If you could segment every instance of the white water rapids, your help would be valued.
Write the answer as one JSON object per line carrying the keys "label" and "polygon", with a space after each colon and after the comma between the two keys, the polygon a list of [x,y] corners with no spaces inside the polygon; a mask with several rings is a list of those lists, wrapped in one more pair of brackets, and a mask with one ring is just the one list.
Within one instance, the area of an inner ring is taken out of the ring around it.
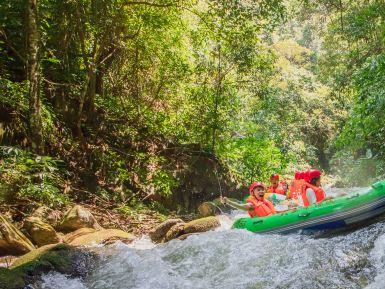
{"label": "white water rapids", "polygon": [[230,230],[228,222],[224,221],[219,230],[191,236],[184,241],[174,240],[168,243],[155,246],[146,238],[138,240],[129,246],[119,243],[111,247],[99,248],[102,260],[85,280],[72,279],[57,273],[51,273],[44,276],[43,282],[37,287],[43,289],[169,289],[287,289],[313,289],[320,288],[339,289],[385,289],[385,223],[381,222],[352,232],[327,238],[316,238],[299,234],[285,235],[257,235],[244,230]]}

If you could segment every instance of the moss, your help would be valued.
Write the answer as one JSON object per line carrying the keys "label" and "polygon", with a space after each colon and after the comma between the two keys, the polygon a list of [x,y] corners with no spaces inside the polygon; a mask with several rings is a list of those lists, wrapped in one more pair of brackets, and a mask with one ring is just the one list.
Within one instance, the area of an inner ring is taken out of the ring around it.
{"label": "moss", "polygon": [[187,234],[191,233],[204,232],[211,230],[219,226],[220,226],[220,224],[216,217],[205,217],[207,218],[203,218],[192,221],[185,224],[184,231]]}
{"label": "moss", "polygon": [[0,268],[0,288],[5,289],[15,289],[22,288],[25,286],[25,282],[23,278],[23,274],[22,274],[18,271],[8,269],[4,268]]}
{"label": "moss", "polygon": [[168,231],[176,224],[184,223],[184,221],[180,219],[171,219],[167,220],[158,225],[149,235],[152,241],[157,243],[163,241]]}
{"label": "moss", "polygon": [[[67,244],[52,244],[41,247],[26,254],[16,260],[10,269],[2,269],[0,272],[0,288],[9,289],[21,289],[27,284],[32,284],[38,280],[39,280],[41,275],[50,271],[56,271],[65,274],[78,277],[88,271],[95,259],[95,255],[81,251]],[[83,268],[77,268],[79,263],[82,263],[86,270]],[[86,262],[78,262],[79,259],[86,260]],[[93,258],[84,259],[85,256],[89,256]]]}
{"label": "moss", "polygon": [[57,263],[57,258],[65,252],[66,253],[72,249],[71,247],[65,244],[50,244],[52,245],[47,245],[34,250],[22,256],[15,261],[10,269],[15,269],[19,267],[28,266],[37,266],[42,263],[50,262]]}
{"label": "moss", "polygon": [[20,255],[29,251],[34,250],[34,246],[28,238],[19,230],[4,216],[0,214],[0,249],[1,251],[0,256],[5,255]]}
{"label": "moss", "polygon": [[176,224],[172,227],[170,229],[166,234],[165,239],[166,242],[176,238],[183,234],[184,234],[184,223],[179,223],[177,224]]}

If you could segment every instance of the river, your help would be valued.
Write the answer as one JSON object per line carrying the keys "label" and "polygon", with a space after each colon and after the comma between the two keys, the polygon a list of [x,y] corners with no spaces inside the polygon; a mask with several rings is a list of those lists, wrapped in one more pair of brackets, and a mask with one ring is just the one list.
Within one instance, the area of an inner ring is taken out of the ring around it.
{"label": "river", "polygon": [[44,276],[43,281],[38,287],[42,289],[157,289],[261,289],[314,289],[318,288],[341,289],[385,289],[385,222],[380,222],[354,231],[325,238],[317,238],[300,234],[284,235],[258,235],[242,230],[229,230],[230,224],[225,217],[219,230],[189,237],[184,241],[174,240],[168,243],[155,246],[146,237],[128,245],[117,243],[111,247],[97,248],[103,259],[85,280],[71,279],[57,273],[51,273]]}

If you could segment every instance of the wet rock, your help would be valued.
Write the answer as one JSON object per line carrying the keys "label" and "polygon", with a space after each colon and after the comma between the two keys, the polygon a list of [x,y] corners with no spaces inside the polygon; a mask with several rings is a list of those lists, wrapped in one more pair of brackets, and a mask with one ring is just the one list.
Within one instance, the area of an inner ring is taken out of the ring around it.
{"label": "wet rock", "polygon": [[[70,247],[64,244],[49,244],[51,245],[46,245],[39,248],[35,249],[28,253],[20,257],[15,261],[11,267],[11,269],[14,269],[25,265],[35,261],[42,262],[41,257],[45,255],[46,253],[50,252],[54,252],[62,250],[68,250],[71,248]],[[54,263],[57,263],[58,259],[56,259],[56,253],[51,255],[51,254],[46,255],[45,257]],[[61,264],[58,261],[59,265],[64,265],[66,264]],[[61,268],[59,269],[63,269],[65,268]]]}
{"label": "wet rock", "polygon": [[10,269],[0,268],[0,288],[5,289],[22,289],[28,284],[33,284],[39,280],[41,275],[50,271],[55,271],[73,277],[82,277],[92,270],[94,264],[96,263],[97,255],[89,251],[77,249],[65,244],[50,244],[36,249],[17,259],[13,264]]}
{"label": "wet rock", "polygon": [[81,246],[94,245],[110,243],[114,242],[119,240],[123,242],[128,243],[132,242],[136,238],[132,234],[116,229],[107,229],[103,230],[97,231],[91,233],[85,234],[73,239],[69,244],[73,246]]}
{"label": "wet rock", "polygon": [[188,234],[184,234],[178,237],[177,239],[182,240],[188,239],[186,238],[192,235],[197,235],[200,233],[190,233]]}
{"label": "wet rock", "polygon": [[98,223],[93,215],[87,210],[81,206],[80,205],[76,205],[70,209],[65,215],[63,219],[63,220],[58,227],[58,230],[65,232],[69,232],[74,231],[81,228],[93,228],[97,230],[101,230],[102,228]]}
{"label": "wet rock", "polygon": [[62,240],[61,239],[53,227],[49,224],[44,222],[41,218],[37,217],[28,217],[25,221],[24,223],[24,227],[31,237],[32,240],[34,244],[35,244],[39,247],[50,244],[54,244],[58,243]]}
{"label": "wet rock", "polygon": [[169,230],[166,234],[164,240],[166,242],[179,237],[179,236],[184,234],[184,223],[177,223],[169,229]]}
{"label": "wet rock", "polygon": [[215,229],[216,228],[220,226],[220,224],[216,217],[206,217],[189,222],[184,225],[184,231],[186,234],[204,232]]}
{"label": "wet rock", "polygon": [[168,231],[175,225],[179,223],[180,225],[180,223],[184,224],[184,221],[180,219],[170,219],[165,221],[156,227],[149,235],[152,241],[158,243],[163,241]]}
{"label": "wet rock", "polygon": [[22,275],[6,268],[0,268],[0,288],[5,289],[23,289],[25,285],[25,282]]}
{"label": "wet rock", "polygon": [[84,235],[96,232],[96,230],[92,228],[82,228],[67,234],[63,237],[63,242],[68,243],[70,243],[75,240],[75,239],[80,237]]}
{"label": "wet rock", "polygon": [[213,216],[217,215],[221,213],[219,206],[212,202],[203,202],[198,208],[200,215],[204,217]]}
{"label": "wet rock", "polygon": [[9,221],[5,217],[0,215],[0,256],[11,255],[19,255],[27,253],[30,251],[35,249],[34,245],[31,242],[28,238]]}

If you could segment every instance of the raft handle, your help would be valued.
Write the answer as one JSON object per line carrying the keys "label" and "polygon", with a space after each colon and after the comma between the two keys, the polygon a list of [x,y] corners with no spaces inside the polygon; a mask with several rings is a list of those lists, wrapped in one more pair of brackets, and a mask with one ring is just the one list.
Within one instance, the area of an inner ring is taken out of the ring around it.
{"label": "raft handle", "polygon": [[355,194],[351,196],[347,197],[347,199],[352,199],[357,197],[361,195],[357,193],[358,194]]}
{"label": "raft handle", "polygon": [[298,217],[306,217],[310,215],[312,213],[310,212],[305,212],[307,213],[302,213],[298,214]]}
{"label": "raft handle", "polygon": [[253,221],[253,223],[254,225],[260,223],[264,222],[262,221],[264,220],[259,220],[257,221]]}

